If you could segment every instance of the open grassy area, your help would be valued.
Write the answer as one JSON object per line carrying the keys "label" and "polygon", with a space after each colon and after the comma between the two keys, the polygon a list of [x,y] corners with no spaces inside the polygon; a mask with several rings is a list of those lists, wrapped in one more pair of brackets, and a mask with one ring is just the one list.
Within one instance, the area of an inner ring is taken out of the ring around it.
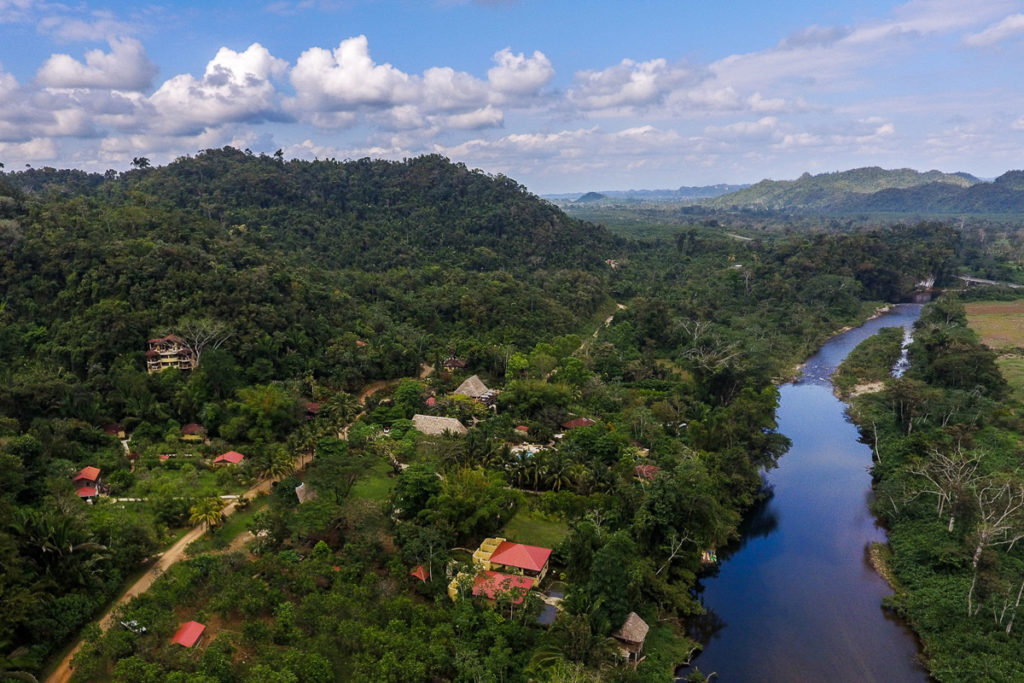
{"label": "open grassy area", "polygon": [[548,548],[554,548],[561,543],[568,530],[565,521],[548,519],[528,510],[518,512],[508,523],[501,533],[502,537],[516,542]]}
{"label": "open grassy area", "polygon": [[351,492],[352,497],[382,502],[389,496],[396,484],[396,480],[392,475],[392,467],[386,462],[381,460],[368,469],[365,473],[354,485]]}
{"label": "open grassy area", "polygon": [[234,513],[226,519],[223,525],[193,542],[188,548],[189,557],[194,557],[202,553],[226,548],[238,535],[246,531],[249,524],[257,512],[266,507],[267,503],[265,498],[261,497],[256,499],[244,510]]}
{"label": "open grassy area", "polygon": [[965,309],[967,313],[969,326],[980,336],[982,342],[997,352],[1024,348],[1024,300],[1000,302],[979,302],[966,304]]}
{"label": "open grassy area", "polygon": [[1016,356],[1008,356],[997,359],[997,364],[1003,376],[1009,384],[1011,394],[1014,399],[1019,401],[1024,402],[1024,357]]}

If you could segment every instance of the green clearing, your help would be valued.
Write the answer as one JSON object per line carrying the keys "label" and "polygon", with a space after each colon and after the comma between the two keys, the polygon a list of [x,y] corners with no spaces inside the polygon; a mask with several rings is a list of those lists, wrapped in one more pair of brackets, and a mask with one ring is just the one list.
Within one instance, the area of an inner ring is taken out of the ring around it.
{"label": "green clearing", "polygon": [[1024,402],[1024,357],[1016,356],[1010,357],[1000,357],[996,362],[1003,376],[1009,385],[1012,397],[1016,400]]}
{"label": "green clearing", "polygon": [[354,484],[350,495],[354,498],[382,502],[390,495],[396,484],[396,480],[392,475],[392,467],[386,462],[381,460],[368,469],[364,475]]}
{"label": "green clearing", "polygon": [[561,543],[568,531],[566,523],[561,520],[553,520],[530,511],[520,511],[508,523],[501,533],[503,537],[516,542],[548,548],[555,548]]}
{"label": "green clearing", "polygon": [[1017,301],[968,303],[964,306],[968,319],[968,325],[979,335],[981,342],[997,352],[1000,352],[1024,348],[1024,300]]}
{"label": "green clearing", "polygon": [[226,518],[224,524],[208,533],[195,541],[188,546],[187,552],[190,557],[194,557],[202,553],[225,549],[240,534],[244,533],[257,512],[261,510],[267,506],[267,499],[264,495],[256,499],[244,510],[237,512]]}

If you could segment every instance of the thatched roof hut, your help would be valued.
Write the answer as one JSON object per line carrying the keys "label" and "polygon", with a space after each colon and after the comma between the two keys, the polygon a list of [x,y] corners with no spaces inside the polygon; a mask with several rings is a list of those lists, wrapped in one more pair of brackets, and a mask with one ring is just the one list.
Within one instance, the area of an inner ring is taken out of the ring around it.
{"label": "thatched roof hut", "polygon": [[424,434],[433,435],[441,435],[446,432],[450,432],[454,434],[465,435],[468,430],[458,419],[417,414],[413,416],[413,427]]}

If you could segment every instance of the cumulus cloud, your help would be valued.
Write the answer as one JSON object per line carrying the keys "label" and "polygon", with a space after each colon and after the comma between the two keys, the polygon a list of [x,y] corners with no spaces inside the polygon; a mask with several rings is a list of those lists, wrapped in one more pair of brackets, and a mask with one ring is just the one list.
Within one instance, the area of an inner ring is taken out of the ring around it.
{"label": "cumulus cloud", "polygon": [[584,109],[603,109],[627,106],[643,106],[659,101],[667,92],[688,81],[693,81],[693,71],[684,66],[671,66],[664,58],[641,62],[625,59],[619,64],[600,71],[583,71],[576,74],[576,85],[567,93],[571,102]]}
{"label": "cumulus cloud", "polygon": [[243,53],[222,47],[208,64],[201,79],[197,79],[190,74],[177,75],[164,83],[148,100],[157,116],[153,126],[166,133],[195,134],[206,128],[229,122],[256,122],[281,118],[278,93],[272,79],[282,78],[287,70],[287,63],[271,55],[267,49],[258,43],[253,43]]}
{"label": "cumulus cloud", "polygon": [[291,72],[291,81],[295,89],[299,106],[304,109],[318,111],[337,111],[364,106],[392,106],[409,103],[415,98],[416,87],[411,77],[389,64],[376,64],[370,56],[367,37],[361,35],[343,41],[332,51],[314,47],[303,52]]}
{"label": "cumulus cloud", "polygon": [[1024,13],[1019,13],[1007,17],[998,22],[987,27],[981,31],[966,35],[963,40],[964,44],[973,47],[987,47],[1004,41],[1009,38],[1024,34]]}
{"label": "cumulus cloud", "polygon": [[508,47],[494,53],[493,60],[497,64],[488,71],[488,81],[492,89],[500,96],[511,98],[534,94],[554,77],[555,71],[549,59],[541,51],[535,51],[529,58],[522,53],[514,54]]}
{"label": "cumulus cloud", "polygon": [[84,64],[65,54],[53,54],[37,72],[37,80],[44,86],[60,88],[93,88],[127,90],[141,90],[149,88],[158,68],[149,60],[141,43],[131,38],[109,40],[111,51],[106,53],[99,49],[86,52]]}
{"label": "cumulus cloud", "polygon": [[490,104],[483,108],[461,114],[457,114],[444,118],[445,128],[464,130],[473,130],[498,127],[502,126],[504,122],[503,112]]}

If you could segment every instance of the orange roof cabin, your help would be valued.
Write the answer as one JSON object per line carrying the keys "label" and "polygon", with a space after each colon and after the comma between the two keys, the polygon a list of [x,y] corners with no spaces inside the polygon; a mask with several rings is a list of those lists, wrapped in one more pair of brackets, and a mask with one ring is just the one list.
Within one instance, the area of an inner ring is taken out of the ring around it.
{"label": "orange roof cabin", "polygon": [[175,335],[169,335],[162,338],[156,338],[148,340],[148,349],[146,353],[147,370],[150,374],[158,372],[168,368],[173,368],[181,370],[193,370],[197,365],[192,351],[181,338]]}
{"label": "orange roof cabin", "polygon": [[202,425],[195,423],[190,423],[185,425],[181,429],[181,436],[182,440],[195,442],[197,441],[201,441],[205,438],[206,430]]}
{"label": "orange roof cabin", "polygon": [[579,417],[561,424],[564,429],[568,430],[595,425],[595,421],[585,417]]}
{"label": "orange roof cabin", "polygon": [[175,634],[172,639],[172,643],[181,645],[187,648],[191,648],[198,642],[206,627],[205,625],[195,621],[189,621],[182,625]]}
{"label": "orange roof cabin", "polygon": [[73,479],[72,482],[76,489],[77,495],[81,498],[91,498],[98,495],[98,482],[101,470],[93,466],[84,467]]}
{"label": "orange roof cabin", "polygon": [[223,463],[234,464],[239,464],[244,459],[244,455],[235,451],[229,451],[214,459],[213,464],[219,464]]}
{"label": "orange roof cabin", "polygon": [[427,569],[422,565],[417,565],[413,570],[409,572],[410,576],[417,578],[422,582],[427,582],[429,579],[429,573]]}
{"label": "orange roof cabin", "polygon": [[512,571],[532,579],[534,584],[539,584],[544,577],[548,568],[549,559],[552,552],[551,549],[506,541],[502,541],[494,550],[488,559],[490,566]]}
{"label": "orange roof cabin", "polygon": [[527,593],[533,586],[533,581],[528,577],[519,575],[507,574],[494,571],[486,571],[476,575],[472,592],[473,596],[494,600],[503,594],[509,594],[513,605],[522,603]]}

